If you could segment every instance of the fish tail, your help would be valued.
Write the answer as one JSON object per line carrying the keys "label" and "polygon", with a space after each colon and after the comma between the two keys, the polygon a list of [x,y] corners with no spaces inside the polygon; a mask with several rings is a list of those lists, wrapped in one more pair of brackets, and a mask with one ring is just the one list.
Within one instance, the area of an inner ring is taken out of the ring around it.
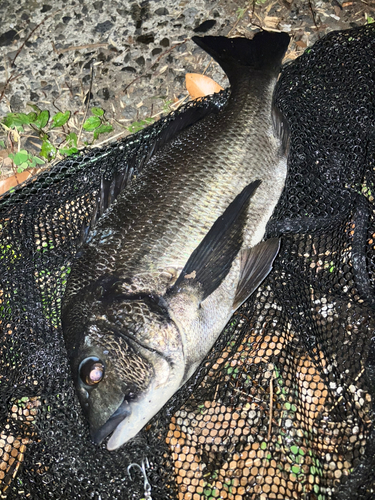
{"label": "fish tail", "polygon": [[238,78],[238,74],[246,68],[254,70],[261,71],[276,75],[280,72],[281,63],[289,43],[289,35],[286,33],[280,33],[263,31],[256,34],[253,39],[239,38],[230,38],[219,36],[193,37],[193,41],[215,59],[220,65],[227,75],[231,83]]}

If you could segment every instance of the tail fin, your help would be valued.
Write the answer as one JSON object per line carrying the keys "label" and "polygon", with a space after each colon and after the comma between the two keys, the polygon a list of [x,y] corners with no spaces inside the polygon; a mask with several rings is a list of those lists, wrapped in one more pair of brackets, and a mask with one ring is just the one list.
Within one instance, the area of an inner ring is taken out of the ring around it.
{"label": "tail fin", "polygon": [[214,58],[220,65],[231,81],[234,74],[245,67],[266,72],[277,75],[280,69],[282,59],[287,49],[289,42],[289,35],[286,33],[280,33],[263,31],[256,34],[253,39],[239,38],[228,38],[220,36],[192,37],[193,41]]}

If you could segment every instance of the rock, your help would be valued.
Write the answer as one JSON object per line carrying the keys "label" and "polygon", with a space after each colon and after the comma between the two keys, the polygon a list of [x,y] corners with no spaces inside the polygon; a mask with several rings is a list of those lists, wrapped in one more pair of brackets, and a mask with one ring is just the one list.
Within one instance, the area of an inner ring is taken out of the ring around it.
{"label": "rock", "polygon": [[148,44],[154,42],[154,34],[150,33],[146,34],[144,34],[137,37],[136,40],[136,41],[144,44]]}
{"label": "rock", "polygon": [[167,9],[164,7],[160,8],[159,8],[155,10],[155,14],[160,16],[164,15],[168,15],[169,13],[168,9]]}
{"label": "rock", "polygon": [[211,28],[215,26],[216,22],[216,20],[207,20],[197,26],[193,31],[197,33],[204,33],[208,32]]}
{"label": "rock", "polygon": [[18,35],[16,30],[12,29],[0,35],[0,46],[6,46],[11,44],[14,40],[18,40],[19,39],[19,35]]}
{"label": "rock", "polygon": [[127,119],[131,120],[135,119],[137,115],[137,111],[134,107],[130,106],[128,106],[123,110],[122,114],[125,119]]}
{"label": "rock", "polygon": [[162,47],[169,47],[170,43],[170,42],[168,38],[164,38],[159,42]]}
{"label": "rock", "polygon": [[18,93],[16,93],[12,95],[10,99],[10,105],[12,112],[22,112],[24,109],[24,102],[20,94]]}
{"label": "rock", "polygon": [[97,24],[95,28],[94,27],[94,32],[103,33],[110,31],[114,24],[110,21],[108,20],[101,23]]}
{"label": "rock", "polygon": [[110,97],[110,92],[108,88],[109,87],[106,87],[101,89],[97,92],[97,96],[100,98],[104,99],[106,102]]}

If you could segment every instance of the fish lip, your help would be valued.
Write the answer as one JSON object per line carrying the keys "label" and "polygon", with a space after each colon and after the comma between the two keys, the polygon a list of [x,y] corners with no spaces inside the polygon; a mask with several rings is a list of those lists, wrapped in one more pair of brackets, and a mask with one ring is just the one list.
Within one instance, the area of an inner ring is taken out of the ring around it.
{"label": "fish lip", "polygon": [[95,444],[100,444],[108,435],[112,433],[121,422],[127,417],[131,415],[131,411],[130,404],[125,397],[123,401],[118,408],[100,428],[95,430],[91,430],[91,436]]}

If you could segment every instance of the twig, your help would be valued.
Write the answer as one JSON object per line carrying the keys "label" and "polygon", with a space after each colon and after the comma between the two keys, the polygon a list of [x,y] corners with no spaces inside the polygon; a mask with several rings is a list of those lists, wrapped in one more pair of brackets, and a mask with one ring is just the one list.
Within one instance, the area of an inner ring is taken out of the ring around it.
{"label": "twig", "polygon": [[90,67],[90,84],[89,89],[87,102],[83,119],[81,123],[81,124],[77,141],[77,145],[80,141],[80,139],[82,132],[84,122],[85,123],[88,111],[90,101],[91,97],[91,93],[93,82],[94,73],[93,68],[93,61]]}
{"label": "twig", "polygon": [[44,24],[46,20],[59,12],[60,12],[61,9],[59,9],[59,10],[49,15],[34,28],[26,38],[18,50],[11,64],[11,66],[14,66],[15,61],[18,56],[22,50],[25,45],[25,43],[29,40],[32,35],[38,28]]}
{"label": "twig", "polygon": [[252,21],[255,11],[256,0],[253,0],[252,3],[252,10],[250,18],[250,22],[252,23]]}
{"label": "twig", "polygon": [[71,46],[63,49],[57,50],[53,41],[52,40],[52,44],[54,52],[58,55],[62,54],[69,51],[75,50],[79,50],[88,48],[89,49],[103,47],[107,48],[109,44],[107,43],[100,43],[88,44],[77,46]]}
{"label": "twig", "polygon": [[146,74],[142,74],[144,75],[140,75],[134,79],[125,87],[123,92],[125,93],[128,88],[137,81],[147,76]]}
{"label": "twig", "polygon": [[316,20],[315,12],[313,8],[311,0],[309,0],[309,6],[312,16],[315,27],[317,31],[318,38],[320,39],[319,29],[319,25],[318,27]]}
{"label": "twig", "polygon": [[177,43],[173,45],[167,50],[158,56],[158,57],[152,64],[152,66],[158,63],[161,58],[168,54],[177,47],[185,43],[188,39],[187,37],[186,39],[185,39],[179,43]]}
{"label": "twig", "polygon": [[270,441],[272,424],[273,412],[273,371],[271,376],[270,383],[270,398],[269,417],[269,422],[268,431],[267,440]]}
{"label": "twig", "polygon": [[112,141],[118,137],[124,135],[126,132],[126,130],[122,130],[124,131],[118,133],[118,134],[111,136],[104,140],[99,143],[95,144],[95,148],[101,147],[103,145],[107,143]]}
{"label": "twig", "polygon": [[[241,20],[242,20],[243,16],[241,18],[239,15],[235,23],[226,36],[229,37],[231,34],[235,29]],[[245,6],[243,12],[247,11],[250,6],[250,3],[252,2],[248,2]],[[256,0],[253,0],[252,5],[252,15],[253,15],[255,8],[255,4]]]}
{"label": "twig", "polygon": [[14,73],[10,75],[6,81],[3,89],[0,95],[0,103],[4,96],[7,88],[11,82],[15,80],[21,76],[21,74],[18,74]]}

